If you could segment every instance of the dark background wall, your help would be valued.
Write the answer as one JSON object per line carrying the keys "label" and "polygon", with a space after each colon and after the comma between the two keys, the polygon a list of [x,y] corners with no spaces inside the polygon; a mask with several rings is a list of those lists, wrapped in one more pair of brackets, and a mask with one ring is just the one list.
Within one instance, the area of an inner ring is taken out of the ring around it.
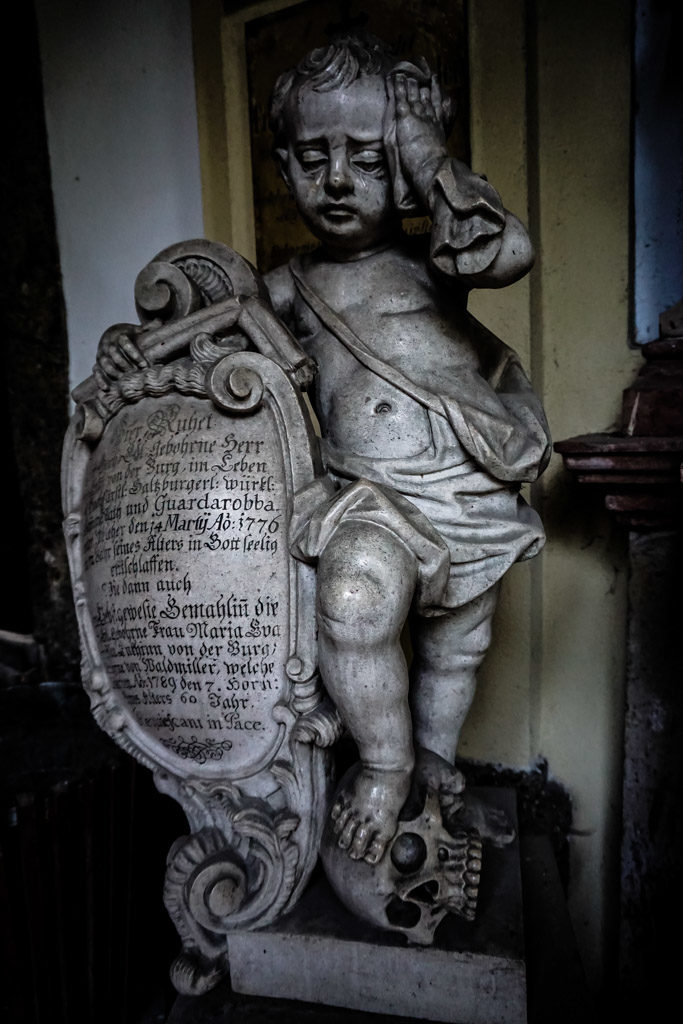
{"label": "dark background wall", "polygon": [[0,532],[0,554],[3,584],[0,588],[0,630],[33,635],[45,653],[41,668],[27,650],[5,641],[0,645],[0,662],[7,661],[48,678],[67,680],[78,678],[79,653],[61,522],[59,471],[62,444],[68,416],[68,355],[43,108],[42,82],[33,4],[18,4],[14,10],[10,30],[3,33],[5,73],[12,68],[6,90],[7,140],[0,163],[0,198],[5,239],[0,254],[3,326],[0,389],[0,442],[2,446],[4,527]]}

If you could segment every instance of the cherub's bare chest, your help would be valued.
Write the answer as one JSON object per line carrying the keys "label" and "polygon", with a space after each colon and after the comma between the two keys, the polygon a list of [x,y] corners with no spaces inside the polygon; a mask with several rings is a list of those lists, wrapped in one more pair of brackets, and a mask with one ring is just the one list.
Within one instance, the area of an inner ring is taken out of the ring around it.
{"label": "cherub's bare chest", "polygon": [[477,356],[468,334],[464,302],[452,301],[445,304],[421,268],[398,262],[388,267],[383,265],[349,264],[339,268],[327,268],[310,275],[306,282],[313,290],[327,316],[314,313],[299,295],[294,305],[295,321],[294,332],[324,372],[325,365],[330,364],[335,374],[342,370],[348,355],[340,344],[330,344],[330,336],[339,337],[335,324],[339,319],[354,338],[375,357],[400,368],[407,374],[462,364],[477,366]]}
{"label": "cherub's bare chest", "polygon": [[[347,305],[325,316],[316,315],[300,297],[295,304],[295,332],[308,353],[316,360],[318,371],[312,395],[324,437],[341,450],[374,458],[401,458],[423,452],[432,442],[428,410],[400,384],[423,378],[425,360],[443,365],[445,360],[453,361],[458,345],[454,344],[451,328],[415,289],[397,290],[393,296],[376,296],[364,283],[355,295],[338,293],[336,297]],[[423,384],[412,391],[425,390]]]}

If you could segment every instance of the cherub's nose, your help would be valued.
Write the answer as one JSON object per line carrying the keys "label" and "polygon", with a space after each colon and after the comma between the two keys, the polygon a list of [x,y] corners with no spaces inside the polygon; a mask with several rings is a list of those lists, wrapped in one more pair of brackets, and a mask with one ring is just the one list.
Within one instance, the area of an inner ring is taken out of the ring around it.
{"label": "cherub's nose", "polygon": [[330,154],[328,169],[325,185],[328,192],[334,195],[344,194],[353,191],[353,182],[350,171],[348,160],[345,153],[333,150]]}

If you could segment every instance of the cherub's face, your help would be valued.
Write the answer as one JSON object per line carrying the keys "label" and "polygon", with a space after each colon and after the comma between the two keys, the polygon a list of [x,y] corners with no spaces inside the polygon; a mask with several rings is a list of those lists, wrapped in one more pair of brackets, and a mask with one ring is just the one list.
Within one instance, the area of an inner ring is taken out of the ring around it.
{"label": "cherub's face", "polygon": [[286,115],[289,136],[287,148],[279,151],[283,175],[292,191],[302,218],[315,236],[330,247],[352,252],[379,244],[391,236],[397,221],[383,143],[383,122],[387,101],[384,80],[379,77],[361,77],[347,88],[324,92],[302,89],[291,99]]}

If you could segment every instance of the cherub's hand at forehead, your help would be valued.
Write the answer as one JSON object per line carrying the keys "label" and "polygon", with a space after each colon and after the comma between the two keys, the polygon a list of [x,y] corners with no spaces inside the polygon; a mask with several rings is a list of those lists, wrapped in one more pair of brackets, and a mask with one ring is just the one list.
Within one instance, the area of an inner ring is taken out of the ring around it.
{"label": "cherub's hand at forehead", "polygon": [[[415,74],[396,69],[387,77],[387,90],[389,98],[388,117],[392,113],[395,120],[396,139],[401,165],[407,177],[422,199],[429,190],[435,167],[447,156],[446,141],[443,119],[444,105],[440,87],[436,76],[425,77],[419,68],[411,66]],[[432,167],[428,182],[423,181],[425,167]]]}
{"label": "cherub's hand at forehead", "polygon": [[405,118],[412,116],[439,125],[443,134],[442,114],[443,108],[441,90],[436,76],[432,76],[428,83],[408,75],[402,72],[398,72],[389,77],[390,85],[393,88],[397,118]]}

